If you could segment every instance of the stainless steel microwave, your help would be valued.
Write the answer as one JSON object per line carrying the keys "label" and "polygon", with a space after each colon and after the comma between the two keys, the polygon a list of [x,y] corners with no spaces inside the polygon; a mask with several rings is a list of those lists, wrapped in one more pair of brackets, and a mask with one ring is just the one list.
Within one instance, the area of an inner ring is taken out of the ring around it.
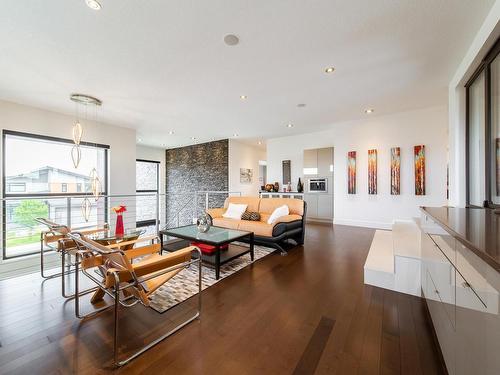
{"label": "stainless steel microwave", "polygon": [[328,191],[328,179],[326,178],[312,178],[308,180],[308,192],[311,193],[327,193]]}

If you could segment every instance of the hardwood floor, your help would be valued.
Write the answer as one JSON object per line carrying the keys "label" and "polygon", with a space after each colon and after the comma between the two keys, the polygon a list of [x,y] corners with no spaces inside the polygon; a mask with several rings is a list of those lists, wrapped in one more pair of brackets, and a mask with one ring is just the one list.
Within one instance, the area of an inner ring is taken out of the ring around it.
{"label": "hardwood floor", "polygon": [[[37,274],[0,282],[0,374],[65,374],[74,373],[91,374],[112,372],[138,374],[379,374],[443,374],[422,299],[363,285],[363,266],[374,232],[370,229],[340,226],[308,225],[305,245],[291,250],[288,256],[271,255],[204,291],[202,317],[122,368],[112,369],[112,311],[82,322],[74,317],[72,302],[65,302],[60,295],[60,283],[58,279],[42,282]],[[163,315],[139,306],[121,311],[120,327],[126,345],[121,349],[126,352],[165,331],[192,308],[191,301]]]}

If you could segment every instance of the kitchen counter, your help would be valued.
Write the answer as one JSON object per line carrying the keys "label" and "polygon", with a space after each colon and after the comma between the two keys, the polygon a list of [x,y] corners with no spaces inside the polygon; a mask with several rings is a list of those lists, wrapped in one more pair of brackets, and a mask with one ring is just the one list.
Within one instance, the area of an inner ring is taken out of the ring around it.
{"label": "kitchen counter", "polygon": [[492,209],[472,208],[438,207],[421,207],[423,212],[428,215],[441,225],[449,234],[464,245],[498,272],[500,272],[500,215],[495,214]]}

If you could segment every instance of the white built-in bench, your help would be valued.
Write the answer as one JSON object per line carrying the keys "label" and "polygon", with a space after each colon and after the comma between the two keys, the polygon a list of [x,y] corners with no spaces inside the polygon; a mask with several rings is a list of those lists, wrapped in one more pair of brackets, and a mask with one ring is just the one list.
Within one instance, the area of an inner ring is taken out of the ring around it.
{"label": "white built-in bench", "polygon": [[420,253],[420,230],[416,221],[398,221],[393,224],[392,231],[382,230],[376,230],[364,267],[364,283],[371,285],[417,296],[421,296]]}

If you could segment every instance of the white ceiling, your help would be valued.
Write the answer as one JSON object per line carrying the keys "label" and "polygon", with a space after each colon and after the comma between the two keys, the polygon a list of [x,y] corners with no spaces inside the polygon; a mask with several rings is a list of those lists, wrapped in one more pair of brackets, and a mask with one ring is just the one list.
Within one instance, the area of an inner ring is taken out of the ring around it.
{"label": "white ceiling", "polygon": [[[87,8],[84,0],[3,0],[0,16],[0,99],[72,114],[75,106],[69,100],[69,93],[79,92],[96,96],[104,102],[99,118],[104,122],[136,128],[143,144],[175,146],[190,143],[193,136],[199,141],[231,137],[236,132],[242,140],[249,141],[324,129],[334,122],[365,117],[364,108],[375,108],[377,115],[446,103],[447,84],[494,1],[490,0],[315,0],[230,0],[100,0],[103,9],[97,12]],[[231,32],[240,38],[240,45],[227,47],[222,38]],[[335,73],[327,74],[323,71],[330,66],[335,66]],[[306,108],[298,108],[297,103],[307,103]],[[244,102],[239,98],[242,94],[249,96]],[[285,126],[290,122],[295,126],[290,129]]]}

